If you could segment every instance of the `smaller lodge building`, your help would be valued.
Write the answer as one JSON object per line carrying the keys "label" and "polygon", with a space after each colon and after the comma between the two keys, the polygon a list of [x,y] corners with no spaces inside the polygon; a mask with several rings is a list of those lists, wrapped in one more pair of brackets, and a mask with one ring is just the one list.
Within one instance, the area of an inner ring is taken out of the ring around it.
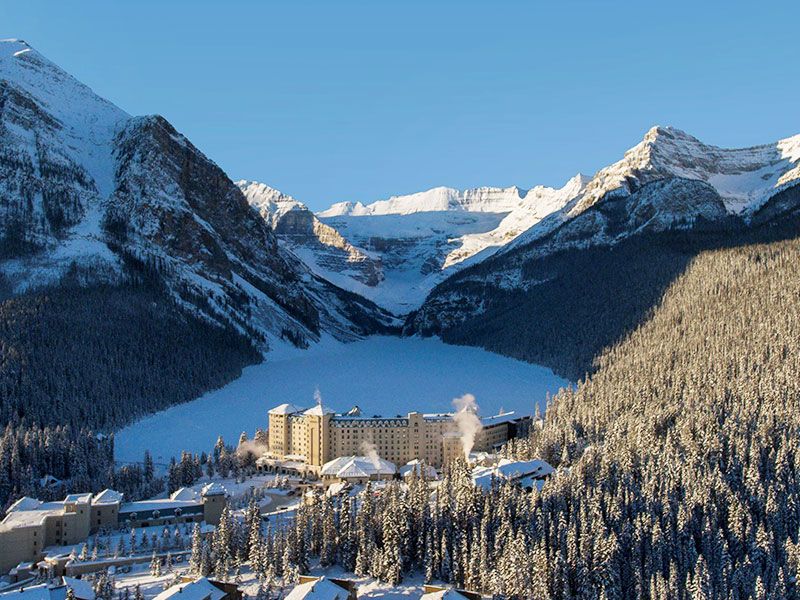
{"label": "smaller lodge building", "polygon": [[0,573],[7,573],[21,562],[37,562],[43,559],[45,547],[74,545],[85,541],[89,535],[103,528],[113,529],[124,523],[132,527],[158,526],[189,522],[205,522],[214,525],[218,524],[225,504],[227,491],[219,483],[210,483],[199,493],[182,487],[166,499],[122,503],[122,493],[107,489],[93,496],[89,493],[68,495],[63,501],[44,502],[28,497],[21,498],[9,508],[5,517],[0,523]]}

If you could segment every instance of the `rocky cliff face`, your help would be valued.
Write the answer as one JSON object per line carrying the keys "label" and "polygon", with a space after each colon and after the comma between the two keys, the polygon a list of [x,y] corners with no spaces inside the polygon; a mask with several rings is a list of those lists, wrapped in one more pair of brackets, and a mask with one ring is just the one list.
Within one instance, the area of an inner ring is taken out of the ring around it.
{"label": "rocky cliff face", "polygon": [[382,266],[380,259],[372,256],[362,249],[352,245],[333,228],[323,223],[304,205],[293,198],[263,184],[257,182],[239,181],[237,184],[249,202],[271,226],[278,239],[290,250],[301,258],[317,274],[333,281],[338,279],[349,278],[370,287],[378,285],[384,278]]}
{"label": "rocky cliff face", "polygon": [[322,222],[330,226],[351,243],[380,258],[386,278],[371,289],[339,283],[400,314],[414,310],[437,284],[468,264],[482,260],[553,212],[561,208],[583,189],[587,178],[577,175],[560,189],[539,186],[529,190],[486,187],[463,191],[442,187],[412,195],[395,197],[367,205],[359,203],[339,203],[317,215]]}
{"label": "rocky cliff face", "polygon": [[271,229],[226,174],[161,117],[131,117],[104,100],[20,40],[0,42],[0,240],[2,272],[11,294],[46,285],[57,285],[66,272],[81,272],[85,285],[123,281],[132,260],[163,281],[172,296],[188,310],[243,333],[264,350],[283,340],[305,346],[326,333],[345,341],[386,326],[392,318],[374,306],[317,277],[306,265],[284,251]]}

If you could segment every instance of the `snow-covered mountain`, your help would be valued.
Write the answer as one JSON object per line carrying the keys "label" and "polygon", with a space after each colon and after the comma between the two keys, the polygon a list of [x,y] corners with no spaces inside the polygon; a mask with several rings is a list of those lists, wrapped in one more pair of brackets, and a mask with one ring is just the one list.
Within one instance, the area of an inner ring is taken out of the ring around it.
{"label": "snow-covered mountain", "polygon": [[372,287],[336,280],[340,284],[399,314],[405,313],[417,307],[437,284],[462,267],[489,255],[551,213],[562,208],[583,189],[588,178],[578,175],[560,189],[539,186],[532,189],[486,187],[463,191],[442,187],[411,195],[395,197],[367,205],[359,203],[339,203],[317,214],[318,219],[333,228],[352,244],[381,260],[385,279]]}
{"label": "snow-covered mountain", "polygon": [[[722,240],[729,245],[762,235],[765,227],[793,233],[800,209],[800,135],[771,144],[743,149],[727,150],[703,144],[684,132],[669,127],[655,127],[618,162],[598,172],[572,199],[482,262],[458,272],[435,288],[420,308],[408,317],[405,332],[443,335],[452,331],[450,340],[501,348],[515,355],[540,356],[528,344],[554,343],[552,337],[546,340],[520,334],[497,345],[491,338],[503,329],[509,337],[517,324],[541,318],[543,301],[570,303],[572,297],[597,296],[604,283],[593,280],[587,261],[600,260],[607,271],[637,268],[625,283],[634,293],[657,298],[663,285],[668,284],[647,261],[658,260],[649,244],[664,244],[669,265],[681,265],[695,248],[711,248]],[[614,322],[617,316],[601,314],[620,301],[610,290],[611,305],[598,306],[596,318]],[[612,250],[627,241],[632,241],[619,255],[632,264],[616,265]],[[571,317],[551,306],[548,318],[569,324]],[[546,325],[555,335],[566,335],[550,322]],[[580,327],[599,329],[581,321]],[[588,298],[578,308],[593,304]],[[633,247],[642,252],[630,256]],[[616,341],[613,335],[606,342]]]}
{"label": "snow-covered mountain", "polygon": [[351,279],[366,286],[374,287],[384,279],[381,261],[349,243],[333,228],[323,223],[304,205],[293,198],[262,183],[238,180],[237,184],[249,202],[271,226],[279,241],[299,257],[316,273],[332,282],[346,287]]}
{"label": "snow-covered mountain", "polygon": [[[800,136],[753,148],[728,150],[708,145],[681,131],[670,127],[655,127],[619,161],[589,177],[577,175],[559,190],[540,186],[527,191],[516,188],[484,188],[462,191],[442,187],[416,194],[394,197],[367,205],[349,202],[336,204],[317,215],[321,221],[335,228],[348,241],[380,256],[387,279],[371,289],[339,283],[401,314],[416,307],[436,286],[464,268],[485,260],[497,252],[506,253],[544,237],[549,241],[538,248],[542,254],[564,248],[606,243],[640,232],[662,230],[680,222],[693,222],[698,218],[713,220],[736,214],[748,219],[766,200],[800,178]],[[574,220],[596,204],[627,198],[581,219]],[[497,278],[508,280],[507,273]]]}
{"label": "snow-covered mountain", "polygon": [[306,265],[280,247],[272,231],[226,174],[160,116],[133,117],[101,98],[21,40],[0,41],[0,266],[6,287],[13,293],[58,283],[68,271],[88,285],[126,280],[132,263],[158,275],[176,301],[189,310],[244,333],[264,349],[284,338],[303,345],[327,334],[342,340],[353,339],[392,320],[372,304],[336,287],[315,275]]}
{"label": "snow-covered mountain", "polygon": [[[567,247],[605,243],[643,231],[653,231],[701,218],[713,220],[736,214],[746,218],[773,195],[800,177],[800,136],[753,148],[728,150],[708,145],[681,131],[670,127],[654,127],[622,159],[590,177],[577,175],[559,189],[540,186],[531,189],[486,187],[463,191],[444,187],[367,204],[349,202],[337,203],[313,217],[301,203],[265,185],[239,182],[249,199],[269,221],[282,240],[318,274],[401,315],[417,308],[436,286],[464,268],[545,237],[550,241],[539,249],[544,253]],[[628,198],[582,219],[573,220],[598,203]]]}
{"label": "snow-covered mountain", "polygon": [[[539,226],[518,237],[505,251],[522,246],[547,234],[600,202],[631,195],[644,186],[652,182],[673,179],[701,182],[719,196],[727,213],[741,216],[746,220],[771,197],[800,179],[800,134],[774,143],[742,149],[724,149],[703,143],[683,131],[670,127],[657,127],[650,128],[641,142],[626,152],[621,160],[599,171],[587,184],[584,190]],[[669,212],[668,208],[661,213],[661,220],[668,220]],[[675,219],[682,219],[686,216],[682,210],[675,213]],[[674,185],[668,189],[673,192],[678,188]]]}

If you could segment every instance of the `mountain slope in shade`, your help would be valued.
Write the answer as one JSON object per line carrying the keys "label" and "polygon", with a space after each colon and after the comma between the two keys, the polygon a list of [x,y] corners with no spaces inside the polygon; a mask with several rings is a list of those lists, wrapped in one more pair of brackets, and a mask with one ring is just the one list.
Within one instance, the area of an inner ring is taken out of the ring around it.
{"label": "mountain slope in shade", "polygon": [[264,350],[283,339],[302,345],[318,340],[325,333],[345,341],[384,327],[392,318],[369,303],[319,278],[304,264],[281,249],[273,232],[227,175],[160,116],[131,117],[100,97],[20,40],[0,41],[0,248],[1,268],[11,293],[58,283],[65,273],[79,271],[86,285],[124,281],[128,263],[135,261],[162,280],[171,295],[187,309],[243,333]]}
{"label": "mountain slope in shade", "polygon": [[279,241],[299,257],[316,273],[335,283],[344,282],[351,278],[361,284],[372,287],[379,284],[384,278],[381,262],[348,242],[333,228],[323,223],[304,205],[293,198],[264,184],[256,182],[240,181],[236,184],[243,192],[248,201],[271,226]]}
{"label": "mountain slope in shade", "polygon": [[594,356],[641,321],[671,282],[697,253],[709,249],[796,236],[800,231],[800,136],[749,149],[728,151],[704,145],[677,129],[655,128],[621,161],[599,172],[578,196],[486,260],[461,271],[439,285],[407,320],[405,333],[435,334],[450,342],[472,344],[547,365],[573,378],[591,371]]}

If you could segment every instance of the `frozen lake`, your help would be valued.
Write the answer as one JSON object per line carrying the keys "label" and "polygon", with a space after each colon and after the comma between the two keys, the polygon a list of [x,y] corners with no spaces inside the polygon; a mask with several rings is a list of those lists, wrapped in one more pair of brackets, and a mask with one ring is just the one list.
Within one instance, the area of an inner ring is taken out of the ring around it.
{"label": "frozen lake", "polygon": [[522,362],[475,348],[446,345],[437,339],[374,337],[350,344],[329,344],[246,368],[240,378],[195,400],[145,418],[116,433],[115,458],[122,461],[140,461],[146,448],[157,462],[164,462],[186,450],[196,453],[211,450],[219,434],[230,444],[235,444],[243,430],[251,439],[255,429],[268,427],[267,410],[284,402],[313,407],[315,390],[319,389],[325,405],[341,413],[358,404],[366,415],[394,416],[416,410],[424,412],[448,412],[452,410],[452,399],[469,392],[475,396],[481,415],[495,414],[501,408],[533,415],[537,402],[544,413],[546,396],[569,384],[547,368]]}

